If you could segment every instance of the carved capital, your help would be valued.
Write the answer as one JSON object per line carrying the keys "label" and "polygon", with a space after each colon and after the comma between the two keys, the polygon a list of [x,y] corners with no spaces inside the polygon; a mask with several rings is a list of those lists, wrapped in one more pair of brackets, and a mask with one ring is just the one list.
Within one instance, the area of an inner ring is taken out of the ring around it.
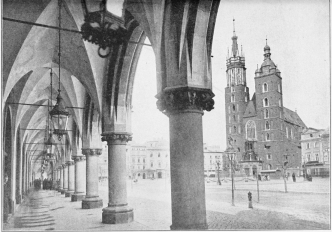
{"label": "carved capital", "polygon": [[83,161],[87,158],[84,156],[72,156],[72,159],[76,162]]}
{"label": "carved capital", "polygon": [[65,163],[69,166],[73,165],[74,163],[74,161],[68,161]]}
{"label": "carved capital", "polygon": [[89,148],[85,149],[82,149],[82,154],[86,156],[98,156],[102,154],[102,149],[94,149]]}
{"label": "carved capital", "polygon": [[182,88],[166,89],[161,93],[156,96],[158,100],[157,102],[157,106],[160,111],[166,114],[171,114],[186,110],[203,112],[204,110],[211,111],[214,107],[214,100],[212,99],[214,96],[213,92],[209,89],[204,89],[189,87],[180,87]]}
{"label": "carved capital", "polygon": [[131,133],[121,132],[113,132],[109,133],[103,133],[102,136],[102,141],[107,141],[108,145],[113,143],[116,142],[127,143],[127,142],[132,140],[132,135]]}
{"label": "carved capital", "polygon": [[67,167],[67,164],[65,163],[61,165],[63,169],[64,168]]}

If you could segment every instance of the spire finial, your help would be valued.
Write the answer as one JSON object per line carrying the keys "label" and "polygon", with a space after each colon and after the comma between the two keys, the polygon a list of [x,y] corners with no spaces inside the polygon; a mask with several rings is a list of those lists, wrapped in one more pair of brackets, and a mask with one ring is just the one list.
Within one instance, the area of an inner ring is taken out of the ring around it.
{"label": "spire finial", "polygon": [[235,20],[233,16],[233,34],[235,37]]}
{"label": "spire finial", "polygon": [[267,34],[266,36],[266,46],[267,44]]}

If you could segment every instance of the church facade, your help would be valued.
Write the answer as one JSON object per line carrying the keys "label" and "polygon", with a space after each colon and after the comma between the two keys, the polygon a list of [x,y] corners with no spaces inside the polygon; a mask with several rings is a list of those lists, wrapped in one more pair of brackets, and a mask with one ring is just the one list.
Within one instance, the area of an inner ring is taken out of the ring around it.
{"label": "church facade", "polygon": [[246,82],[246,76],[245,57],[239,49],[237,42],[237,37],[234,29],[233,33],[231,54],[228,55],[226,65],[227,86],[225,89],[226,135],[227,140],[232,139],[232,145],[236,152],[236,160],[240,165],[240,173],[249,176],[253,176],[266,170],[272,173],[287,168],[297,169],[301,167],[301,147],[300,145],[301,133],[306,126],[296,112],[290,110],[283,105],[282,79],[281,73],[271,58],[271,50],[267,43],[264,49],[264,60],[260,68],[255,71],[255,91],[250,98],[250,92]]}

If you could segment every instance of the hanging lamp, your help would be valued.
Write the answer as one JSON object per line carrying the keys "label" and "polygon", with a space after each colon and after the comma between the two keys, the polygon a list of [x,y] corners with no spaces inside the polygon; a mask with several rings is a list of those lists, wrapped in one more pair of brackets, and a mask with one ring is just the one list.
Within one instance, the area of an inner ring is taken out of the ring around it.
{"label": "hanging lamp", "polygon": [[[67,132],[67,126],[69,115],[70,115],[66,108],[66,107],[61,96],[61,85],[60,87],[61,79],[61,0],[59,0],[59,28],[58,32],[59,38],[59,50],[58,54],[59,62],[59,75],[58,73],[59,79],[59,86],[57,99],[56,103],[54,107],[50,112],[51,118],[53,122],[54,127],[54,132],[52,132],[58,136],[58,140],[61,141],[63,134],[64,136]],[[58,128],[55,128],[56,124]]]}

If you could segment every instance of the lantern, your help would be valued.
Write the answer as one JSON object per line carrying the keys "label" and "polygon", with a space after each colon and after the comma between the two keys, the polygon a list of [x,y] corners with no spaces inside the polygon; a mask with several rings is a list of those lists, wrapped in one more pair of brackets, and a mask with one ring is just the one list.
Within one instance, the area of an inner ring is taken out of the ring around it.
{"label": "lantern", "polygon": [[111,48],[114,45],[120,45],[126,38],[127,31],[125,27],[124,8],[124,0],[103,0],[99,1],[93,0],[83,0],[81,1],[84,14],[84,19],[85,21],[81,28],[82,35],[83,39],[88,41],[99,46],[98,53],[100,57],[105,58],[110,54]]}
{"label": "lantern", "polygon": [[61,140],[63,135],[66,134],[67,126],[69,115],[69,113],[66,108],[63,102],[63,100],[60,93],[60,89],[59,88],[59,93],[57,97],[57,101],[55,106],[54,107],[50,112],[50,115],[54,126],[57,125],[58,128],[56,130],[54,127],[54,132],[53,133],[57,135],[59,140]]}
{"label": "lantern", "polygon": [[52,136],[52,133],[49,133],[49,137],[45,143],[46,148],[47,152],[47,154],[54,154],[55,145],[55,141]]}

